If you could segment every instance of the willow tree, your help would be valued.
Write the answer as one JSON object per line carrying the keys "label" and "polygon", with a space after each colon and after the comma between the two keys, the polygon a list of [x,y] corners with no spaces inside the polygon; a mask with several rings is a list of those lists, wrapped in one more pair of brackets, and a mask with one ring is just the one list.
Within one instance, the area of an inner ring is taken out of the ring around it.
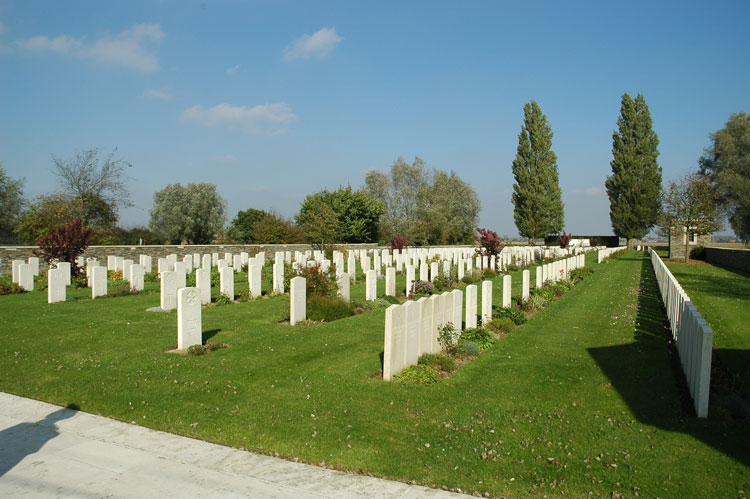
{"label": "willow tree", "polygon": [[515,180],[512,198],[514,206],[514,219],[520,235],[529,239],[529,244],[534,244],[534,240],[561,231],[564,226],[564,208],[561,197],[556,155],[551,149],[553,133],[547,119],[534,100],[524,106],[524,122],[518,137],[519,141],[516,158],[511,165]]}
{"label": "willow tree", "polygon": [[610,201],[610,217],[612,226],[616,235],[627,239],[628,246],[632,247],[637,239],[644,237],[657,222],[661,207],[662,171],[657,162],[659,140],[652,128],[652,121],[648,107],[643,96],[639,93],[634,100],[626,93],[622,97],[620,116],[617,121],[618,130],[613,133],[612,159],[611,163],[612,175],[608,177],[605,184]]}

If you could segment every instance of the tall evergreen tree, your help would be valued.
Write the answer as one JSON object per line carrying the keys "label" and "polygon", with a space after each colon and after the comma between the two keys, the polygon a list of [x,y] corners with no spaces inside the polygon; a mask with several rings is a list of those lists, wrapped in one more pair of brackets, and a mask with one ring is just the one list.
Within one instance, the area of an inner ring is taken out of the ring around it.
{"label": "tall evergreen tree", "polygon": [[610,219],[616,236],[627,238],[629,248],[634,245],[635,239],[644,237],[657,222],[661,206],[661,195],[662,171],[657,162],[659,140],[652,128],[652,121],[648,107],[643,96],[639,93],[634,100],[626,93],[622,95],[621,112],[617,122],[618,130],[613,133],[613,160],[611,161],[612,175],[608,177],[605,184],[610,201]]}
{"label": "tall evergreen tree", "polygon": [[553,133],[545,115],[541,111],[536,102],[532,101],[524,106],[524,123],[518,137],[519,141],[516,157],[512,164],[512,170],[515,178],[514,191],[512,197],[514,207],[514,219],[520,235],[529,239],[529,243],[533,244],[534,240],[562,230],[564,226],[564,207],[562,202],[556,156],[551,147]]}

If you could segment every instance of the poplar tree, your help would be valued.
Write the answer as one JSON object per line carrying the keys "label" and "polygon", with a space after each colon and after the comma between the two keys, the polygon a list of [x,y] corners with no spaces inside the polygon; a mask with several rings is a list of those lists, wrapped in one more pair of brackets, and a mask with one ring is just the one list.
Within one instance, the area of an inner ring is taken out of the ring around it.
{"label": "poplar tree", "polygon": [[612,169],[612,175],[608,177],[605,184],[610,201],[610,218],[615,235],[627,239],[628,247],[632,247],[637,239],[644,237],[657,222],[661,206],[662,171],[657,162],[659,140],[652,128],[652,121],[648,107],[643,96],[639,93],[634,100],[626,93],[622,97],[620,116],[617,121],[618,129],[613,132],[612,160],[610,164]]}
{"label": "poplar tree", "polygon": [[512,197],[514,207],[514,219],[520,235],[529,239],[529,244],[534,244],[534,240],[559,232],[564,228],[564,209],[561,197],[556,155],[551,149],[553,133],[545,115],[541,111],[536,102],[532,101],[524,106],[524,122],[520,133],[516,157],[512,164],[512,170],[515,178],[514,191]]}

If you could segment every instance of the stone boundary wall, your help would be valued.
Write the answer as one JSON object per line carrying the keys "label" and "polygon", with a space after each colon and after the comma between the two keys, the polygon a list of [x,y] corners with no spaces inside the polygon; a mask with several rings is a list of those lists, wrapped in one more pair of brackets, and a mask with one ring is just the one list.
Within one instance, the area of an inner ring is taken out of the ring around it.
{"label": "stone boundary wall", "polygon": [[723,267],[739,270],[750,273],[750,249],[738,249],[714,247],[705,247],[705,258],[707,262]]}
{"label": "stone boundary wall", "polygon": [[[306,244],[218,244],[216,245],[150,245],[92,246],[88,247],[83,254],[84,258],[93,257],[106,264],[107,255],[120,256],[138,261],[138,256],[142,254],[151,256],[155,265],[158,258],[165,257],[170,254],[176,254],[180,258],[186,255],[196,253],[204,254],[229,252],[235,254],[246,252],[251,256],[263,250],[273,258],[273,253],[277,251],[302,251],[311,250],[313,246]],[[12,270],[11,264],[12,260],[19,259],[25,260],[34,255],[35,246],[0,246],[0,276],[5,276],[10,274]],[[364,244],[352,244],[332,245],[333,248],[370,249],[378,248],[376,243],[366,243]],[[40,271],[46,272],[48,265],[40,258]]]}

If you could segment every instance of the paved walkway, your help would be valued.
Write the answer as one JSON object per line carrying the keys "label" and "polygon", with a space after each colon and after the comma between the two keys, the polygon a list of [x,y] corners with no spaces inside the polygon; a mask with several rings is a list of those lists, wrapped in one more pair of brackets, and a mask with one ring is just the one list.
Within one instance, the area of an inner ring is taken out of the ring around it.
{"label": "paved walkway", "polygon": [[252,453],[149,429],[0,392],[0,497],[104,497],[161,498],[182,497],[345,498],[368,497],[430,498],[456,498],[460,495],[423,487],[331,470]]}

